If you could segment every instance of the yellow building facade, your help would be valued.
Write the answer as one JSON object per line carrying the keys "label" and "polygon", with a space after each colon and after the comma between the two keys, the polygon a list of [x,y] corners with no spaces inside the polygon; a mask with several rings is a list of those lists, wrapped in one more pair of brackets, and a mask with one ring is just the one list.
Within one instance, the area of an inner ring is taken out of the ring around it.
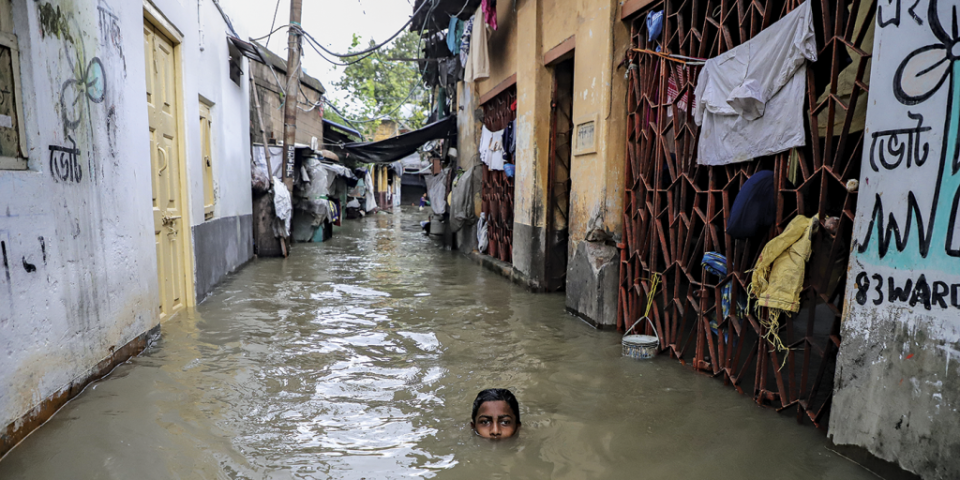
{"label": "yellow building facade", "polygon": [[[626,110],[625,104],[626,82],[622,62],[629,44],[629,29],[621,20],[621,5],[617,0],[528,0],[520,2],[499,2],[497,31],[489,30],[490,76],[475,82],[461,82],[458,93],[459,144],[463,153],[460,166],[467,169],[479,162],[478,152],[484,108],[502,92],[516,88],[516,166],[513,217],[512,268],[516,277],[535,290],[566,289],[569,309],[599,327],[615,326],[618,255],[615,243],[622,231]],[[565,252],[550,252],[565,246]]]}

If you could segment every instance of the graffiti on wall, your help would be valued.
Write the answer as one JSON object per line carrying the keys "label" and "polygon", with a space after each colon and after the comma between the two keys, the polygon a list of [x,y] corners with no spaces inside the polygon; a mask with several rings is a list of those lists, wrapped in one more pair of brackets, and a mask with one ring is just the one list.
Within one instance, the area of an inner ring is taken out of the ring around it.
{"label": "graffiti on wall", "polygon": [[82,166],[79,161],[80,152],[72,138],[68,137],[68,140],[73,144],[72,147],[65,147],[53,145],[49,146],[49,167],[51,175],[56,182],[65,182],[80,183],[83,177]]}
{"label": "graffiti on wall", "polygon": [[[4,278],[8,284],[11,280],[11,270],[19,267],[23,269],[25,273],[36,273],[38,269],[38,265],[42,267],[47,264],[47,258],[46,241],[42,235],[37,238],[39,252],[32,251],[28,254],[19,255],[19,262],[17,259],[18,255],[14,250],[14,245],[8,243],[6,239],[0,241],[0,258],[2,258],[2,267],[4,271]],[[42,263],[37,262],[33,259],[34,253],[39,253],[42,260]]]}
{"label": "graffiti on wall", "polygon": [[[11,234],[9,230],[0,229],[0,284],[0,326],[9,316],[17,299],[14,293],[17,286],[28,284],[27,279],[31,276],[49,274],[46,270],[49,254],[49,249],[45,235],[36,236]],[[0,221],[4,217],[0,215]]]}
{"label": "graffiti on wall", "polygon": [[[888,0],[887,4],[883,5],[883,0],[881,0],[881,4],[878,8],[878,23],[880,27],[885,27],[889,25],[900,26],[902,0]],[[916,11],[921,0],[913,0],[913,2],[906,10],[909,16],[916,22],[922,25],[923,21]]]}
{"label": "graffiti on wall", "polygon": [[859,305],[899,304],[928,310],[960,309],[960,269],[950,269],[960,255],[960,211],[960,148],[957,137],[960,130],[960,41],[958,7],[948,0],[880,1],[878,12],[877,52],[871,84],[871,109],[868,113],[869,148],[865,148],[854,256],[859,271],[852,272],[854,298]]}
{"label": "graffiti on wall", "polygon": [[99,0],[97,9],[99,14],[100,41],[102,46],[114,49],[122,61],[124,73],[126,70],[126,62],[122,45],[123,41],[122,32],[118,16],[104,0]]}
{"label": "graffiti on wall", "polygon": [[[914,22],[886,21],[879,33],[882,57],[889,51],[901,54],[899,59],[882,58],[875,77],[882,81],[872,82],[880,88],[871,89],[871,96],[878,98],[876,109],[884,110],[882,115],[872,115],[875,124],[898,118],[898,125],[874,130],[866,164],[871,168],[864,175],[866,183],[872,178],[886,187],[885,179],[898,179],[899,185],[909,185],[903,179],[909,177],[918,181],[909,184],[918,190],[906,190],[893,195],[885,190],[873,189],[873,198],[863,196],[864,204],[872,204],[868,226],[859,239],[858,254],[875,252],[878,259],[911,261],[948,257],[960,257],[960,246],[954,239],[960,195],[960,160],[956,133],[960,125],[960,51],[955,26],[958,20],[956,6],[940,0],[929,0],[926,16]],[[895,44],[893,38],[909,38],[918,43],[907,47]],[[905,6],[893,1],[893,7],[898,13],[903,7],[910,11],[920,5]],[[925,126],[928,118],[937,120]],[[936,178],[932,189],[926,187]],[[927,163],[931,155],[935,162]]]}
{"label": "graffiti on wall", "polygon": [[[88,145],[96,150],[97,146],[92,137],[96,125],[105,127],[109,151],[114,157],[118,153],[116,149],[118,92],[110,94],[108,73],[125,75],[126,67],[122,43],[122,33],[119,17],[104,0],[98,0],[95,18],[78,17],[75,13],[48,2],[38,4],[39,17],[42,37],[47,40],[59,41],[59,51],[54,68],[60,90],[56,93],[63,138],[75,146],[71,149],[63,149],[55,144],[50,147],[52,170],[53,156],[58,156],[59,172],[51,171],[53,176],[69,181],[68,170],[77,173],[79,169],[65,170],[63,160],[76,160],[75,156],[70,156],[70,150],[76,150],[76,143]],[[87,42],[86,38],[95,38],[96,42]],[[74,175],[72,181],[79,182],[79,177]],[[82,126],[86,127],[82,133],[78,131]],[[89,53],[97,52],[101,55],[93,55]]]}
{"label": "graffiti on wall", "polygon": [[78,64],[73,69],[74,77],[68,79],[62,84],[60,94],[60,103],[64,134],[68,136],[75,131],[85,116],[84,113],[89,111],[91,103],[98,104],[102,103],[106,96],[106,86],[103,65],[100,59],[95,57],[88,62],[86,66],[82,66],[82,57],[77,57]]}

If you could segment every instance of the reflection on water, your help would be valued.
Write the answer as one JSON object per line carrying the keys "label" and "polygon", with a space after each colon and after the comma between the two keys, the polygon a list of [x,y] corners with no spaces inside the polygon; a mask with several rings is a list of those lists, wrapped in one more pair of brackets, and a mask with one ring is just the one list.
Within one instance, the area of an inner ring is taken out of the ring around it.
{"label": "reflection on water", "polygon": [[[617,334],[595,331],[564,312],[562,295],[533,295],[455,255],[439,249],[414,228],[420,217],[416,212],[348,222],[341,234],[323,245],[298,245],[291,260],[258,260],[233,277],[196,310],[163,325],[163,338],[145,353],[90,387],[0,463],[0,479],[225,478],[277,479],[506,478],[516,479],[651,478],[873,478],[869,473],[826,450],[827,440],[811,427],[797,427],[794,420],[760,408],[714,379],[695,374],[665,358],[643,363],[621,358]],[[508,387],[519,397],[524,424],[518,437],[497,443],[474,437],[467,424],[475,393],[486,387]]]}

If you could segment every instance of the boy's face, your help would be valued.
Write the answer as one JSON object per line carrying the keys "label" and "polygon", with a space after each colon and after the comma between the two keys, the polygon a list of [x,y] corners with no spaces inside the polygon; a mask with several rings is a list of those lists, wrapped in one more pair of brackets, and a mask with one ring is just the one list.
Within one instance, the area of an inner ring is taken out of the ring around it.
{"label": "boy's face", "polygon": [[478,410],[477,416],[471,424],[477,434],[484,438],[495,439],[508,438],[513,436],[519,428],[515,415],[507,402],[501,400],[497,401],[488,401],[483,403]]}

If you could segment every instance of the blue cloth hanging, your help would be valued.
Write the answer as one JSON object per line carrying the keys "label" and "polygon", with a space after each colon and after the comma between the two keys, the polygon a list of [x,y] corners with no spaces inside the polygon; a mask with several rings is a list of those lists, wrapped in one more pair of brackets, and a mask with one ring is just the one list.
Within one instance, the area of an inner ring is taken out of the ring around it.
{"label": "blue cloth hanging", "polygon": [[[721,280],[726,276],[728,271],[726,266],[727,260],[725,256],[716,252],[706,252],[702,260],[702,267],[709,273],[718,276]],[[732,294],[732,283],[728,282],[721,290],[721,306],[722,318],[726,318],[730,313]],[[742,295],[738,299],[737,311],[738,315],[743,316],[746,312],[747,308],[747,304]],[[719,321],[715,319],[709,322],[713,334],[719,336]],[[724,344],[729,343],[729,333],[724,333]]]}
{"label": "blue cloth hanging", "polygon": [[464,23],[455,16],[450,18],[446,41],[447,47],[452,54],[459,54],[460,52],[461,39],[464,32]]}
{"label": "blue cloth hanging", "polygon": [[648,13],[646,20],[648,42],[652,42],[661,36],[663,25],[663,10]]}
{"label": "blue cloth hanging", "polygon": [[[723,279],[727,274],[726,260],[725,256],[715,252],[708,252],[703,255],[702,266],[706,271]],[[722,299],[721,297],[723,319],[729,315],[731,302],[731,289],[732,285],[729,281],[721,290]]]}

